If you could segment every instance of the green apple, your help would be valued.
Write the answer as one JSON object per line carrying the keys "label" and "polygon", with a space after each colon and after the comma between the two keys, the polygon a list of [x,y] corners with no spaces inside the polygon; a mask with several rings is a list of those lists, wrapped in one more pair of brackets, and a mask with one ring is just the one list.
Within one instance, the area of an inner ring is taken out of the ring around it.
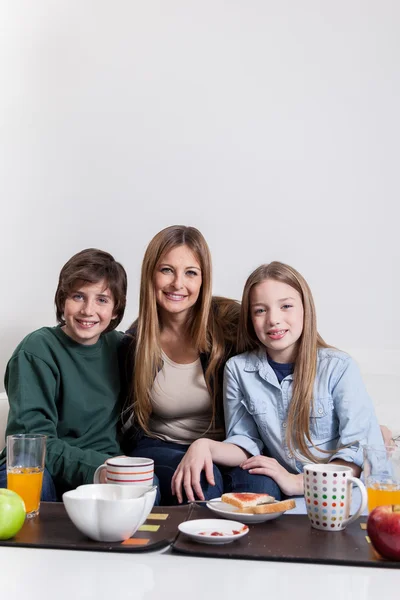
{"label": "green apple", "polygon": [[4,488],[0,488],[0,540],[6,540],[16,535],[24,523],[26,514],[25,505],[21,497],[13,491]]}

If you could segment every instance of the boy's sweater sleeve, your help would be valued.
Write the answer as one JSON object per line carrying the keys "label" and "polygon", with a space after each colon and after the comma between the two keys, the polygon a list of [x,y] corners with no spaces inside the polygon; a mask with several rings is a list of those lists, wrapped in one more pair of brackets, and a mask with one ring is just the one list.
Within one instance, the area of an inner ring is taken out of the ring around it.
{"label": "boy's sweater sleeve", "polygon": [[129,414],[130,391],[134,368],[134,353],[135,349],[134,340],[131,335],[126,335],[125,333],[118,347],[118,359],[120,378],[120,392],[123,410],[122,419],[123,423],[125,423],[125,412]]}
{"label": "boy's sweater sleeve", "polygon": [[143,437],[144,432],[134,419],[133,404],[133,397],[131,392],[131,388],[134,374],[135,364],[136,338],[136,326],[127,331],[119,345],[118,352],[122,401],[123,408],[120,423],[120,443],[123,452],[128,455],[135,450],[138,442]]}
{"label": "boy's sweater sleeve", "polygon": [[45,361],[28,352],[21,351],[12,358],[8,364],[5,376],[5,383],[10,405],[6,434],[25,433],[46,434],[46,467],[55,481],[61,482],[69,487],[74,488],[81,484],[92,483],[95,470],[100,465],[110,456],[87,448],[83,450],[58,438],[57,433],[58,413],[57,404],[59,381],[56,373]]}

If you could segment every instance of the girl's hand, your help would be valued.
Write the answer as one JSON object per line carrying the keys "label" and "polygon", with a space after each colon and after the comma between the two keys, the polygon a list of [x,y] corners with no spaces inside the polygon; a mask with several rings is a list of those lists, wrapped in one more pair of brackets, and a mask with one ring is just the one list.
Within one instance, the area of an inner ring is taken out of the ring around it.
{"label": "girl's hand", "polygon": [[394,444],[393,435],[392,431],[386,426],[384,425],[380,425],[380,427],[383,439],[385,446],[389,447],[393,445]]}
{"label": "girl's hand", "polygon": [[192,443],[177,468],[173,476],[171,484],[172,494],[176,495],[179,503],[183,502],[182,485],[183,485],[188,501],[195,501],[194,492],[200,500],[205,500],[200,483],[200,475],[204,469],[206,478],[209,484],[215,485],[213,469],[213,462],[208,439],[199,439]]}
{"label": "girl's hand", "polygon": [[283,493],[288,496],[301,495],[304,493],[303,474],[294,475],[290,473],[275,459],[261,455],[257,455],[247,459],[240,465],[243,469],[247,470],[252,474],[269,476],[277,483]]}

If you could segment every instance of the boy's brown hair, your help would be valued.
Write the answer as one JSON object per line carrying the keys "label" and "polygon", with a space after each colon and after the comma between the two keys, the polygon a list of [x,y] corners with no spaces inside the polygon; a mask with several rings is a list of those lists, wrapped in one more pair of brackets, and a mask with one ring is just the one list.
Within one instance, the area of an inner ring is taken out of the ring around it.
{"label": "boy's brown hair", "polygon": [[111,320],[110,324],[104,333],[111,331],[116,328],[123,318],[126,304],[127,282],[127,276],[125,270],[121,264],[116,261],[111,254],[94,248],[90,248],[81,251],[68,260],[61,270],[58,285],[55,296],[56,314],[57,320],[60,325],[65,325],[63,314],[66,299],[68,295],[79,287],[79,282],[90,283],[96,283],[104,279],[113,296],[115,318]]}

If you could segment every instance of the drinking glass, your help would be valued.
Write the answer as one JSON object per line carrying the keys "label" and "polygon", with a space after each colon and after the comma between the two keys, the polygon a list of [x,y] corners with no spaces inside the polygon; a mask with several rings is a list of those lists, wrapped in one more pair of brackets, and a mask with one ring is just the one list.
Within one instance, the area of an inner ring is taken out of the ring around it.
{"label": "drinking glass", "polygon": [[364,446],[363,450],[364,456],[364,465],[363,465],[365,484],[367,489],[368,499],[368,508],[370,513],[376,506],[400,504],[400,446],[394,444],[391,446],[382,445],[373,446]]}
{"label": "drinking glass", "polygon": [[7,436],[7,487],[21,496],[25,504],[27,518],[32,518],[39,514],[40,500],[45,462],[46,442],[46,436],[37,434],[18,434]]}

